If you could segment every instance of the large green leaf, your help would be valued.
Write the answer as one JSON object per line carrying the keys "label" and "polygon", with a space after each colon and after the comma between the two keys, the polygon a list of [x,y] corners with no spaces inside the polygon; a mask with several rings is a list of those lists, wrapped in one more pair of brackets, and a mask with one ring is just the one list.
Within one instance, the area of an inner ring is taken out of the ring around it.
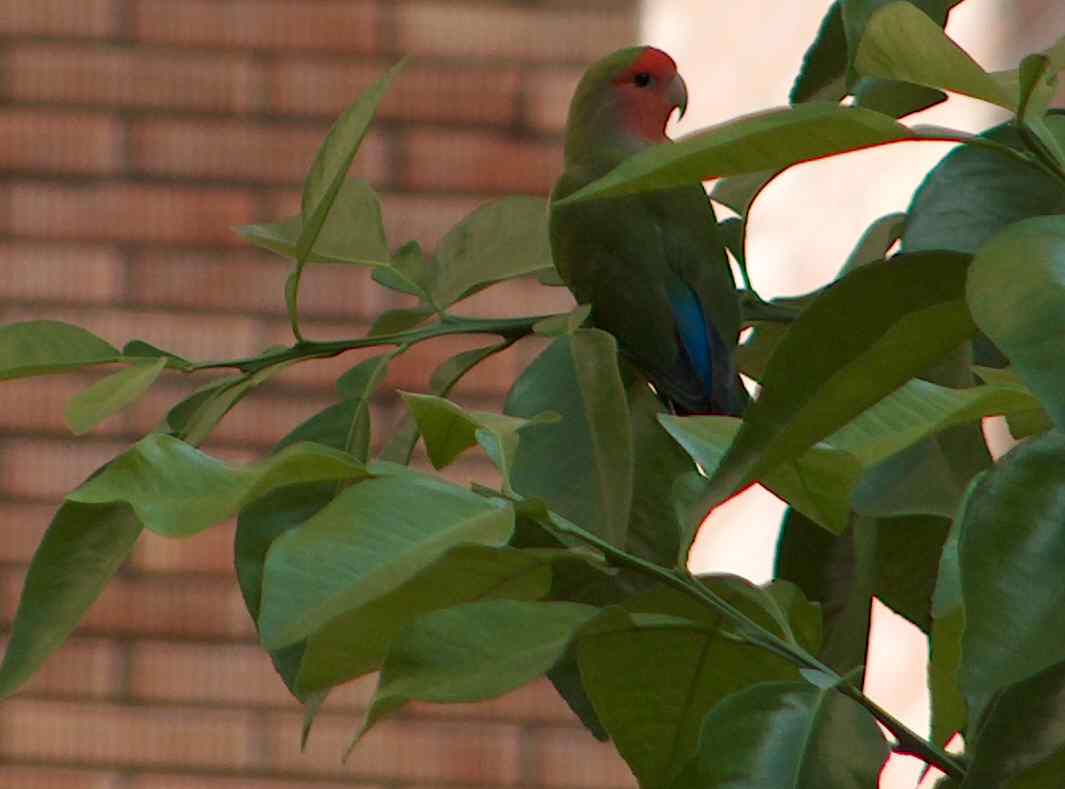
{"label": "large green leaf", "polygon": [[108,417],[117,413],[140,398],[156,380],[168,361],[165,357],[137,361],[123,369],[96,382],[69,400],[64,413],[66,422],[74,433],[80,435],[87,432]]}
{"label": "large green leaf", "polygon": [[[901,242],[903,252],[912,252],[946,249],[973,254],[986,242],[1010,224],[1029,217],[1065,213],[1065,190],[1057,179],[1036,167],[978,146],[959,146],[941,160],[930,172],[916,192],[908,211],[908,220]],[[1023,139],[1013,124],[1002,124],[984,132],[981,137],[994,142],[1016,148],[1023,148]],[[1065,145],[1065,115],[1053,114],[1046,120]]]}
{"label": "large green leaf", "polygon": [[987,73],[962,49],[950,39],[939,25],[926,14],[909,2],[891,2],[873,12],[864,28],[854,61],[855,68],[863,75],[904,81],[930,88],[946,90],[986,101],[1011,110],[1017,106],[1017,95],[1012,95]]}
{"label": "large green leaf", "polygon": [[264,646],[275,649],[302,639],[336,617],[360,607],[392,591],[456,545],[471,542],[497,547],[506,543],[514,528],[514,513],[509,504],[480,496],[435,478],[394,467],[374,465],[374,472],[395,474],[372,479],[347,489],[299,529],[285,533],[274,542],[267,555],[259,626]]}
{"label": "large green leaf", "polygon": [[673,789],[763,789],[768,786],[777,789],[866,789],[877,784],[880,772],[891,751],[874,718],[857,703],[832,689],[823,689],[799,682],[762,683],[729,696],[710,712],[703,724],[698,756],[672,785]]}
{"label": "large green leaf", "polygon": [[1057,577],[1065,560],[1065,534],[1060,527],[1065,518],[1061,470],[1065,461],[1065,435],[1054,431],[1017,447],[975,482],[962,513],[959,540],[961,588],[965,614],[960,683],[969,707],[970,734],[974,731],[996,693],[1065,660],[1065,642],[1059,636],[1065,629],[1065,589],[1059,584],[1046,581]]}
{"label": "large green leaf", "polygon": [[119,361],[121,357],[120,351],[83,328],[57,321],[38,320],[7,325],[0,328],[0,380],[59,373],[87,366]]}
{"label": "large green leaf", "polygon": [[583,329],[555,340],[522,374],[507,395],[504,413],[528,419],[550,410],[562,416],[558,423],[538,426],[521,437],[512,473],[513,488],[524,496],[544,499],[550,508],[578,525],[619,546],[625,545],[631,509],[634,467],[632,434],[625,390],[618,368],[616,342],[610,335],[598,330]]}
{"label": "large green leaf", "polygon": [[237,513],[243,504],[280,486],[314,481],[359,479],[369,476],[364,466],[345,453],[321,445],[301,444],[290,447],[260,463],[241,467],[232,467],[171,436],[152,433],[111,462],[99,473],[67,496],[68,501],[90,504],[129,503],[145,527],[165,536],[188,536],[218,523]]}
{"label": "large green leaf", "polygon": [[781,169],[798,163],[827,156],[913,138],[913,132],[890,117],[871,110],[820,103],[812,103],[769,110],[731,120],[686,136],[667,146],[657,146],[632,156],[608,174],[561,201],[565,203],[588,199],[618,196],[651,189],[665,189],[714,178]]}
{"label": "large green leaf", "polygon": [[[242,509],[238,519],[234,548],[234,559],[237,578],[247,609],[253,620],[257,622],[261,606],[263,569],[269,547],[280,535],[298,527],[318,512],[335,497],[337,492],[335,483],[306,483],[282,487],[258,499]],[[297,678],[303,659],[305,643],[301,641],[269,652],[274,665],[289,691],[300,701],[309,701],[311,696],[298,687]]]}
{"label": "large green leaf", "polygon": [[952,522],[947,518],[928,515],[913,515],[905,517],[876,519],[876,565],[875,594],[880,600],[926,633],[932,628],[932,604],[941,555]]}
{"label": "large green leaf", "polygon": [[792,325],[766,369],[761,396],[747,409],[740,432],[712,478],[712,503],[721,502],[761,474],[801,455],[808,447],[825,438],[972,335],[975,329],[963,298],[968,257],[949,253],[926,253],[860,267],[820,295]]}
{"label": "large green leaf", "polygon": [[509,489],[511,472],[519,443],[519,432],[530,426],[558,421],[557,416],[551,413],[540,414],[530,420],[488,412],[467,410],[444,398],[401,392],[401,396],[415,419],[434,468],[444,468],[466,449],[479,444],[499,470],[505,485]]}
{"label": "large green leaf", "polygon": [[559,660],[576,630],[598,612],[597,607],[561,602],[542,603],[507,600],[492,600],[471,603],[430,613],[407,625],[392,644],[382,669],[375,695],[358,736],[362,736],[378,721],[410,700],[444,703],[475,702],[500,696],[544,674]]}
{"label": "large green leaf", "polygon": [[845,675],[866,663],[872,599],[875,590],[877,533],[874,522],[869,519],[853,517],[845,534],[833,536],[794,508],[789,508],[784,517],[776,549],[774,576],[796,583],[807,598],[822,606],[824,638],[817,657],[838,673]]}
{"label": "large green leaf", "polygon": [[[846,529],[850,513],[850,496],[861,475],[862,468],[858,460],[850,453],[822,444],[809,449],[796,458],[769,469],[759,479],[767,488],[830,531],[838,534]],[[733,417],[709,416],[678,417],[663,415],[660,420],[664,427],[704,470],[707,475],[713,476],[741,428],[741,421]]]}
{"label": "large green leaf", "polygon": [[959,507],[959,516],[952,524],[943,547],[932,602],[932,624],[929,640],[928,684],[931,704],[931,738],[934,743],[944,747],[954,733],[966,729],[967,707],[958,682],[958,674],[961,663],[962,636],[965,624],[965,613],[962,595],[959,554],[959,539],[967,497]]}
{"label": "large green leaf", "polygon": [[0,666],[0,698],[8,696],[17,690],[66,639],[132,550],[143,528],[128,506],[120,504],[92,505],[67,501],[63,504],[54,517],[34,555],[27,574],[3,662]]}
{"label": "large green leaf", "polygon": [[[380,202],[375,192],[366,182],[359,179],[344,179],[338,190],[328,217],[320,230],[312,251],[307,255],[307,262],[320,263],[352,263],[374,267],[389,266],[391,257],[382,221]],[[299,215],[274,223],[237,226],[237,232],[251,243],[292,259],[298,259],[303,218]]]}
{"label": "large green leaf", "polygon": [[1011,789],[1052,789],[1059,786],[1065,765],[1065,663],[1058,663],[1008,688],[996,698],[975,740],[966,749],[972,758],[965,784],[974,787],[1007,787]]}
{"label": "large green leaf", "polygon": [[360,607],[335,618],[309,637],[299,679],[300,687],[307,690],[326,688],[379,669],[393,641],[405,625],[432,611],[484,599],[536,600],[547,596],[552,587],[553,563],[563,561],[579,561],[563,551],[522,550],[475,545],[457,545],[396,589]]}
{"label": "large green leaf", "polygon": [[969,276],[967,293],[974,320],[1011,361],[1014,369],[1041,401],[1059,428],[1065,427],[1065,272],[1065,216],[1030,218],[1012,225],[984,246],[976,255]]}
{"label": "large green leaf", "polygon": [[543,198],[514,196],[501,199],[480,207],[448,232],[441,241],[436,253],[436,275],[432,286],[434,301],[443,308],[495,282],[553,269],[547,229],[547,208]]}
{"label": "large green leaf", "polygon": [[[846,95],[856,76],[851,67],[866,25],[873,12],[891,0],[836,0],[828,9],[815,39],[805,54],[802,66],[790,93],[789,101],[793,103],[816,100],[838,101]],[[914,0],[914,5],[920,8],[941,28],[945,25],[950,10],[962,0]],[[894,85],[900,85],[891,81],[884,81]]]}
{"label": "large green leaf", "polygon": [[590,623],[579,636],[577,651],[583,684],[599,718],[643,787],[668,786],[682,766],[696,753],[700,723],[707,712],[727,695],[758,682],[798,678],[796,669],[765,650],[738,642],[734,634],[722,631],[717,616],[685,598],[658,597],[653,613],[685,618],[662,621],[644,619],[648,611],[631,614],[614,607]]}
{"label": "large green leaf", "polygon": [[[506,340],[492,345],[462,352],[442,362],[430,376],[430,389],[434,395],[446,397],[451,390],[463,377],[484,360],[507,349],[513,344],[514,340]],[[417,423],[408,412],[395,428],[392,436],[379,453],[380,460],[405,464],[409,463],[411,455],[419,437]]]}

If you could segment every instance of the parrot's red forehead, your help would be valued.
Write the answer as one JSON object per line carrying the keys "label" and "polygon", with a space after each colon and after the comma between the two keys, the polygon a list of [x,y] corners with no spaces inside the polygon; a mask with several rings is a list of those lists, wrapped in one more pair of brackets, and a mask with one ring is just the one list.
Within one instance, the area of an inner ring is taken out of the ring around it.
{"label": "parrot's red forehead", "polygon": [[662,51],[649,46],[637,57],[625,73],[629,75],[646,72],[660,79],[666,79],[673,76],[677,70],[676,63],[669,55]]}

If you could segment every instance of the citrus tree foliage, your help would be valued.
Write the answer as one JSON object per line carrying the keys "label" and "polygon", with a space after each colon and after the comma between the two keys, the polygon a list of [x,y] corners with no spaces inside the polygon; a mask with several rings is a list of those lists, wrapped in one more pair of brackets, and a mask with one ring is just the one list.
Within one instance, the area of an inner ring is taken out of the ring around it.
{"label": "citrus tree foliage", "polygon": [[[65,418],[79,435],[136,400],[161,376],[227,370],[169,410],[163,424],[91,475],[60,506],[30,566],[0,673],[0,696],[12,695],[68,636],[146,530],[181,539],[237,515],[236,574],[262,643],[310,722],[333,686],[379,671],[377,692],[354,740],[410,700],[447,703],[490,699],[546,674],[592,733],[612,741],[644,787],[870,787],[892,750],[913,754],[946,774],[944,786],[1057,788],[1065,765],[1065,353],[1065,114],[1047,109],[1065,60],[1065,44],[1027,57],[1012,71],[988,73],[942,32],[953,1],[842,0],[832,6],[796,80],[790,105],[716,125],[636,156],[567,200],[607,200],[616,195],[716,179],[712,199],[733,210],[720,234],[745,273],[746,216],[772,177],[803,161],[904,141],[949,140],[960,144],[928,174],[905,213],[886,216],[866,230],[835,281],[804,297],[766,302],[747,289],[741,365],[762,390],[743,418],[665,415],[647,383],[621,358],[613,337],[585,324],[589,311],[500,319],[457,316],[452,307],[492,284],[520,277],[555,286],[542,199],[515,196],[484,205],[449,232],[433,255],[384,235],[378,198],[346,173],[398,66],[362,95],[334,126],[306,178],[300,215],[239,230],[247,240],[293,261],[285,292],[295,342],[249,358],[193,361],[134,339],[120,349],[74,325],[41,320],[0,327],[0,378],[48,375],[104,364],[118,368],[69,401]],[[259,385],[293,365],[369,347],[379,349],[337,380],[335,403],[292,430],[270,455],[251,465],[231,466],[197,449],[222,418]],[[788,502],[772,582],[762,586],[728,575],[692,576],[684,565],[699,522],[708,511],[757,481]],[[861,692],[872,597],[914,622],[929,637],[932,732],[928,740],[909,730]],[[409,296],[408,306],[382,313],[364,338],[306,340],[299,325],[300,282],[307,265],[368,266],[377,285]],[[483,346],[448,359],[432,374],[430,392],[401,394],[410,415],[386,436],[367,409],[394,359],[425,340],[456,334],[484,336]],[[447,395],[479,363],[537,333],[547,347],[514,381],[501,414],[467,410]],[[1013,119],[983,133],[908,125],[899,119],[955,93],[1007,108]],[[436,470],[469,450],[485,454],[499,471],[499,489],[465,488],[408,465],[419,435]],[[981,433],[981,418],[1003,414],[1020,445],[994,463]],[[947,753],[944,745],[960,731],[965,753]]]}

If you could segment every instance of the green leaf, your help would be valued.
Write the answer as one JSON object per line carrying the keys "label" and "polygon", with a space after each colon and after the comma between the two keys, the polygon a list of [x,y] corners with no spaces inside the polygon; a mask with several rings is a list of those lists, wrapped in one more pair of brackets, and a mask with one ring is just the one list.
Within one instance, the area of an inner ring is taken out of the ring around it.
{"label": "green leaf", "polygon": [[823,617],[824,640],[816,656],[837,672],[844,675],[863,666],[866,661],[872,599],[875,590],[877,534],[875,521],[853,516],[849,528],[843,535],[833,536],[794,508],[789,508],[784,517],[776,549],[774,576],[794,582],[808,599],[820,604]]}
{"label": "green leaf", "polygon": [[961,583],[959,552],[959,538],[968,496],[960,504],[958,516],[952,523],[943,547],[932,602],[932,626],[929,638],[928,684],[931,704],[931,741],[943,747],[955,733],[966,729],[967,707],[958,682],[965,617]]}
{"label": "green leaf", "polygon": [[[850,495],[862,472],[861,465],[854,456],[827,445],[817,445],[793,460],[769,469],[759,479],[767,488],[830,531],[839,534],[846,529],[850,513]],[[679,417],[663,415],[659,419],[664,427],[704,470],[706,474],[712,478],[741,428],[742,422],[734,417],[708,416]]]}
{"label": "green leaf", "polygon": [[547,229],[547,207],[542,198],[516,196],[503,198],[480,207],[448,232],[441,241],[436,253],[436,275],[432,290],[435,302],[442,307],[448,306],[495,282],[550,270],[553,266]]}
{"label": "green leaf", "polygon": [[[688,504],[693,504],[700,498],[705,482],[698,474],[690,457],[671,437],[658,421],[663,406],[641,376],[633,375],[627,387],[627,393],[633,444],[633,490],[626,550],[665,567],[686,567],[689,548],[705,513],[689,511]],[[678,502],[675,492],[685,493],[688,484],[693,486],[688,497]]]}
{"label": "green leaf", "polygon": [[[454,386],[468,373],[480,363],[493,355],[509,348],[515,341],[505,340],[496,344],[462,352],[442,362],[430,376],[430,389],[434,395],[446,397]],[[395,429],[392,437],[380,452],[379,458],[384,461],[408,464],[419,435],[417,425],[411,414],[406,414]]]}
{"label": "green leaf", "polygon": [[418,242],[410,241],[397,250],[389,265],[375,268],[373,278],[379,285],[404,293],[415,296],[429,303],[433,311],[437,308],[432,294],[433,280],[436,272],[426,259]]}
{"label": "green leaf", "polygon": [[207,385],[173,407],[166,416],[166,422],[173,434],[192,446],[202,443],[222,418],[252,390],[292,364],[292,362],[267,366],[255,373],[229,377]]}
{"label": "green leaf", "polygon": [[1065,364],[1061,361],[1065,335],[1065,217],[1036,217],[1014,224],[997,236],[977,253],[969,277],[967,293],[974,320],[995,344],[1007,355],[1017,373],[1038,397],[1059,428],[1065,426]]}
{"label": "green leaf", "polygon": [[320,445],[302,444],[290,447],[261,463],[242,467],[232,467],[171,436],[151,433],[113,461],[99,473],[67,496],[67,500],[87,504],[128,503],[145,527],[165,536],[190,536],[235,514],[243,504],[280,486],[312,481],[357,479],[369,476],[364,467],[347,454]]}
{"label": "green leaf", "polygon": [[887,255],[888,251],[902,236],[905,229],[907,216],[903,213],[892,213],[877,219],[865,231],[848,257],[841,270],[841,276],[859,267],[884,259]]}
{"label": "green leaf", "polygon": [[916,515],[905,517],[876,519],[876,575],[875,594],[881,601],[927,634],[932,628],[932,601],[942,552],[951,524],[948,518],[925,515]]}
{"label": "green leaf", "polygon": [[384,311],[376,317],[368,333],[372,337],[393,334],[409,330],[419,325],[434,314],[432,306],[420,305],[413,308],[400,308]]}
{"label": "green leaf", "polygon": [[1012,789],[1030,789],[1051,788],[1059,785],[1065,764],[1065,663],[1058,663],[1027,679],[1008,688],[996,698],[974,742],[966,748],[973,757],[965,781],[973,787],[1008,787]]}
{"label": "green leaf", "polygon": [[[327,218],[320,229],[312,251],[307,256],[307,262],[360,264],[373,267],[388,266],[391,258],[382,221],[379,198],[369,184],[359,179],[343,179]],[[298,261],[303,218],[295,215],[280,222],[236,227],[237,232],[251,243]]]}
{"label": "green leaf", "polygon": [[406,63],[401,60],[365,91],[356,102],[343,113],[333,126],[319,150],[305,181],[301,201],[301,224],[295,251],[295,266],[286,285],[286,300],[293,332],[297,339],[301,338],[298,317],[298,294],[302,270],[313,249],[354,158],[367,132],[379,104],[391,81]]}
{"label": "green leaf", "polygon": [[713,178],[782,169],[798,163],[832,155],[914,138],[911,130],[879,112],[856,107],[845,107],[821,103],[811,103],[764,111],[729,121],[686,136],[667,146],[656,146],[627,159],[608,174],[562,200],[560,204],[595,198],[613,197],[654,189],[665,189]]}
{"label": "green leaf", "polygon": [[[908,221],[902,239],[902,251],[907,252],[947,249],[972,254],[1007,226],[1027,217],[1065,213],[1065,190],[1057,179],[1036,167],[978,146],[966,145],[954,149],[933,168],[917,190],[908,211]],[[1024,147],[1023,139],[1013,124],[1003,124],[981,133],[980,138],[1019,149]],[[1065,114],[1051,114],[1046,120],[1065,145]]]}
{"label": "green leaf", "polygon": [[855,68],[863,75],[903,81],[935,89],[941,89],[986,101],[1011,110],[1016,107],[1017,97],[1009,93],[944,33],[942,27],[909,2],[894,2],[875,10],[866,25],[854,61]]}
{"label": "green leaf", "polygon": [[122,356],[128,359],[132,357],[143,358],[166,358],[168,366],[180,369],[191,367],[191,363],[185,359],[171,352],[160,349],[153,345],[141,340],[133,340],[126,343],[122,350]]}
{"label": "green leaf", "polygon": [[300,687],[306,690],[323,689],[379,669],[394,639],[407,624],[430,612],[482,599],[535,600],[545,597],[552,587],[553,563],[564,561],[579,562],[566,551],[520,550],[507,547],[497,548],[479,545],[458,545],[448,551],[396,589],[360,607],[338,616],[309,637],[299,679]]}
{"label": "green leaf", "polygon": [[737,642],[734,635],[720,631],[715,615],[698,606],[680,605],[677,611],[658,611],[672,616],[690,614],[699,618],[691,621],[671,619],[663,622],[612,608],[590,622],[578,636],[577,649],[582,680],[599,718],[643,787],[668,786],[682,766],[696,753],[700,723],[707,712],[730,693],[759,682],[798,678],[796,669],[762,649]]}
{"label": "green leaf", "polygon": [[445,703],[473,702],[498,697],[544,674],[559,660],[575,631],[598,612],[595,607],[572,603],[543,603],[506,600],[493,600],[471,603],[430,613],[407,625],[393,643],[381,673],[377,689],[357,739],[362,737],[379,720],[411,700]]}
{"label": "green leaf", "polygon": [[[280,535],[298,527],[322,509],[337,493],[335,483],[305,483],[282,487],[252,502],[241,510],[237,523],[234,551],[235,568],[239,585],[248,611],[254,622],[258,620],[262,596],[263,569],[269,547]],[[305,648],[305,642],[298,642],[269,652],[275,668],[291,693],[301,701],[311,701],[311,695],[297,687],[297,677],[302,664]]]}
{"label": "green leaf", "polygon": [[583,329],[554,341],[520,376],[506,398],[504,413],[528,419],[549,410],[561,415],[559,423],[541,426],[521,438],[512,472],[513,488],[524,496],[542,498],[552,510],[615,545],[624,546],[631,511],[633,468],[633,439],[624,386],[618,369],[616,341],[610,335],[598,330]]}
{"label": "green leaf", "polygon": [[855,105],[871,109],[898,118],[933,107],[947,100],[947,94],[935,89],[900,81],[879,79],[867,77],[859,81],[854,89]]}
{"label": "green leaf", "polygon": [[767,471],[797,457],[815,443],[827,437],[969,337],[976,330],[962,296],[968,257],[947,253],[925,253],[858,268],[820,295],[794,322],[775,353],[764,376],[762,395],[747,409],[742,426],[727,455],[712,476],[713,502],[720,502]]}
{"label": "green leaf", "polygon": [[397,475],[380,477],[348,488],[299,529],[282,535],[273,543],[266,560],[262,610],[258,621],[264,646],[275,649],[303,639],[335,617],[358,608],[394,590],[456,545],[467,542],[499,547],[507,542],[514,530],[514,511],[504,502],[487,499],[437,479],[393,467]]}
{"label": "green leaf", "polygon": [[540,335],[548,337],[556,337],[568,334],[572,334],[584,324],[591,312],[591,304],[578,305],[568,313],[553,316],[542,320],[533,325],[533,331]]}
{"label": "green leaf", "polygon": [[64,411],[65,420],[75,434],[80,435],[86,433],[106,418],[117,413],[140,398],[156,380],[168,361],[164,356],[154,359],[145,359],[100,380],[70,399]]}
{"label": "green leaf", "polygon": [[846,95],[846,76],[849,65],[845,32],[839,0],[831,4],[822,21],[815,39],[805,53],[800,70],[789,93],[789,102],[793,104],[806,101],[838,101]]}
{"label": "green leaf", "polygon": [[825,789],[866,789],[877,784],[879,774],[891,751],[874,718],[861,706],[832,689],[820,689],[801,682],[775,682],[756,685],[729,696],[710,712],[703,724],[698,757],[671,786],[676,789],[698,786],[702,789]]}
{"label": "green leaf", "polygon": [[1061,494],[1061,470],[1065,455],[1065,435],[1054,432],[1020,445],[975,482],[962,512],[959,539],[961,586],[965,615],[960,681],[969,709],[969,734],[973,734],[996,693],[1065,660],[1065,647],[1058,635],[1065,626],[1065,594],[1059,584],[1047,583],[1046,579],[1056,577],[1065,558],[1065,538],[1059,526],[1065,517],[1065,498]]}
{"label": "green leaf", "polygon": [[68,502],[59,508],[32,559],[12,625],[10,638],[0,671],[0,698],[7,697],[16,691],[66,639],[133,549],[142,527],[128,507],[119,504],[93,505]]}
{"label": "green leaf", "polygon": [[414,417],[426,446],[430,460],[436,469],[444,468],[466,449],[479,444],[499,470],[505,485],[509,490],[511,471],[519,444],[519,432],[532,425],[556,423],[560,420],[555,413],[546,412],[529,419],[518,418],[489,412],[466,410],[446,399],[428,395],[399,392]]}
{"label": "green leaf", "polygon": [[121,355],[117,349],[88,331],[73,325],[57,321],[38,320],[12,324],[0,327],[0,380],[60,373],[88,366],[120,361]]}

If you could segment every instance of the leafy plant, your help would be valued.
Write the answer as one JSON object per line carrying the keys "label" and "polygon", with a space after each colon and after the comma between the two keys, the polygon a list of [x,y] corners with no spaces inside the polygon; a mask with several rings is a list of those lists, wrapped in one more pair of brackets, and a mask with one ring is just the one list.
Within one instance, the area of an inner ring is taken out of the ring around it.
{"label": "leafy plant", "polygon": [[[727,122],[632,158],[568,200],[590,200],[718,178],[712,197],[737,215],[722,221],[722,236],[745,272],[746,214],[770,179],[799,162],[902,141],[947,140],[961,144],[930,172],[905,215],[893,214],[870,227],[834,282],[802,298],[767,302],[745,291],[745,323],[753,328],[740,361],[763,390],[743,418],[664,415],[645,381],[620,358],[612,336],[584,325],[589,312],[499,319],[457,316],[452,307],[482,289],[521,276],[554,283],[542,200],[515,196],[484,206],[451,230],[434,254],[385,239],[377,196],[346,174],[397,65],[337,120],[306,179],[300,216],[239,229],[244,238],[294,261],[285,291],[295,342],[246,358],[194,362],[136,340],[118,349],[81,328],[50,320],[0,327],[0,378],[17,378],[112,364],[121,367],[70,400],[65,417],[79,434],[138,399],[160,375],[229,370],[172,408],[161,426],[101,468],[66,497],[32,560],[0,673],[0,696],[12,695],[64,640],[131,551],[142,529],[182,538],[237,515],[236,570],[247,606],[285,684],[313,717],[332,686],[380,670],[377,693],[356,738],[411,699],[447,704],[492,698],[546,673],[592,732],[610,738],[645,787],[868,787],[892,750],[915,755],[946,774],[945,786],[1056,788],[1065,762],[1065,508],[1065,114],[1047,108],[1065,59],[1065,41],[1006,72],[988,73],[942,32],[953,2],[841,2],[833,4],[797,78],[790,106]],[[386,348],[337,380],[337,402],[293,430],[268,458],[248,466],[229,466],[196,448],[255,387],[292,365],[366,348]],[[685,567],[688,550],[705,513],[756,481],[790,503],[778,549],[776,579],[763,587],[726,575],[693,576]],[[932,736],[919,737],[862,693],[862,675],[874,595],[929,634]],[[305,266],[324,263],[370,267],[376,284],[410,296],[409,306],[382,314],[366,337],[316,342],[300,333],[299,292]],[[368,406],[393,359],[425,340],[456,334],[486,336],[483,347],[450,358],[432,375],[431,394],[402,393],[410,416],[390,437],[374,440]],[[446,397],[475,366],[536,333],[551,342],[514,382],[501,414],[467,410]],[[899,118],[947,98],[960,93],[1009,109],[1013,120],[981,134],[903,124]],[[408,465],[419,435],[437,470],[477,446],[499,470],[500,489],[464,488]],[[979,427],[983,416],[1005,415],[1020,445],[993,463]],[[960,731],[965,753],[947,753],[945,743]]]}

